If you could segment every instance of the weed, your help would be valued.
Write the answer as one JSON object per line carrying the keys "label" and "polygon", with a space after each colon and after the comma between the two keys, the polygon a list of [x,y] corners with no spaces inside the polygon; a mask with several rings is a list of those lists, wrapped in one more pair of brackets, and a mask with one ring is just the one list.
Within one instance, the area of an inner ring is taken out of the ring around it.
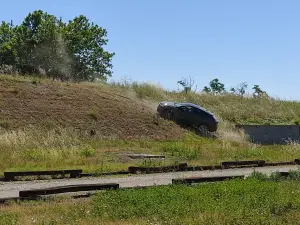
{"label": "weed", "polygon": [[11,124],[11,122],[7,120],[0,120],[0,128],[6,129],[10,128]]}
{"label": "weed", "polygon": [[280,172],[275,172],[271,173],[271,174],[269,178],[270,180],[274,181],[278,181],[282,180],[282,178],[280,174]]}
{"label": "weed", "polygon": [[254,171],[254,173],[253,171],[249,177],[248,175],[248,179],[256,179],[262,181],[266,181],[268,178],[269,177],[265,174],[257,171]]}
{"label": "weed", "polygon": [[35,77],[36,78],[32,78],[34,79],[30,82],[34,85],[37,85],[41,83],[41,80],[40,79]]}
{"label": "weed", "polygon": [[94,120],[98,120],[98,116],[99,117],[97,108],[94,107],[90,109],[89,110],[87,113],[90,118]]}
{"label": "weed", "polygon": [[89,145],[85,145],[81,147],[79,151],[79,155],[86,157],[86,158],[90,157],[94,157],[96,156],[96,152],[95,149],[94,149],[90,146]]}
{"label": "weed", "polygon": [[296,125],[300,125],[300,118],[298,118],[294,120],[294,124]]}
{"label": "weed", "polygon": [[300,172],[298,171],[290,171],[288,177],[288,179],[293,180],[298,180],[299,182],[300,178]]}

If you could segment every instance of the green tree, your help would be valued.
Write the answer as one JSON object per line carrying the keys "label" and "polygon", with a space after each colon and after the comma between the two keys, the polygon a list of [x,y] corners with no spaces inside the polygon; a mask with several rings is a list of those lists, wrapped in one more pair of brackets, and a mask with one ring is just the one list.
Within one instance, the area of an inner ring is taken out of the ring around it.
{"label": "green tree", "polygon": [[15,31],[16,43],[17,61],[17,65],[20,70],[22,74],[29,73],[33,73],[37,72],[38,68],[42,68],[48,76],[53,75],[53,71],[57,71],[57,67],[63,62],[58,52],[59,48],[58,43],[59,43],[58,38],[61,32],[60,26],[61,22],[55,16],[47,14],[41,10],[37,10],[27,16],[24,20],[21,25],[16,27]]}
{"label": "green tree", "polygon": [[268,97],[268,94],[264,91],[261,89],[259,85],[254,85],[252,89],[254,90],[253,96],[256,97]]}
{"label": "green tree", "polygon": [[236,94],[237,91],[236,88],[232,87],[229,91],[233,94]]}
{"label": "green tree", "polygon": [[16,54],[14,46],[14,40],[15,42],[14,33],[14,27],[12,21],[11,23],[7,23],[3,21],[0,26],[0,65],[15,65],[16,61]]}
{"label": "green tree", "polygon": [[74,75],[75,80],[86,80],[93,81],[96,79],[105,80],[112,75],[112,67],[111,60],[115,53],[110,53],[104,50],[102,47],[108,43],[107,34],[106,30],[93,23],[90,23],[88,19],[85,16],[81,15],[75,18],[67,24],[64,30],[64,35],[69,52],[75,65],[72,69],[72,72]]}
{"label": "green tree", "polygon": [[0,27],[0,65],[7,64],[15,66],[23,74],[38,74],[42,71],[49,77],[58,77],[62,79],[71,79],[75,81],[95,81],[96,79],[105,80],[112,75],[112,67],[111,60],[115,53],[110,53],[104,50],[104,47],[108,42],[106,30],[91,22],[83,15],[75,18],[67,23],[63,23],[62,19],[58,19],[54,16],[40,10],[37,10],[28,14],[20,25],[15,27],[11,24],[3,22]]}
{"label": "green tree", "polygon": [[203,91],[207,93],[211,93],[212,90],[210,90],[212,89],[206,86],[203,88]]}
{"label": "green tree", "polygon": [[209,84],[209,87],[205,86],[203,89],[204,93],[205,92],[211,93],[210,92],[214,94],[221,94],[225,92],[225,85],[223,83],[219,82],[220,81],[216,78],[212,80],[211,80]]}

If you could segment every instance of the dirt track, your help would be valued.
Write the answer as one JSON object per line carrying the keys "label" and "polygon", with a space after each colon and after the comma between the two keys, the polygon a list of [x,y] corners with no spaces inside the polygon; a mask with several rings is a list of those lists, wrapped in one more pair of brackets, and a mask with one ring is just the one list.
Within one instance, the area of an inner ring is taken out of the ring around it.
{"label": "dirt track", "polygon": [[[197,176],[216,176],[239,175],[248,175],[253,172],[254,168],[243,168],[239,169],[230,169],[224,170],[206,171],[184,172],[179,172],[159,174],[137,175],[119,178],[115,177],[107,178],[88,178],[72,179],[56,180],[38,181],[34,181],[4,182],[0,183],[0,198],[18,197],[18,191],[23,190],[52,187],[66,185],[84,184],[107,183],[119,183],[121,187],[149,186],[158,185],[163,185],[170,184],[174,178],[179,178]],[[265,167],[255,168],[255,170],[268,174],[272,172],[278,171],[282,172],[292,170],[297,170],[300,166],[282,166],[280,167]]]}

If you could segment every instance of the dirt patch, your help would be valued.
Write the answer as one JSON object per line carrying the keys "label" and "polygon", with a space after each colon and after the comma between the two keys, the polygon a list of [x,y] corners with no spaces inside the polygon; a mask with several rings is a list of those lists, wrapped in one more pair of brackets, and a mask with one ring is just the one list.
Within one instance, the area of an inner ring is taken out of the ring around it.
{"label": "dirt patch", "polygon": [[2,121],[7,121],[10,129],[14,129],[32,126],[40,126],[52,128],[57,126],[72,127],[91,135],[98,135],[102,137],[125,138],[133,138],[144,137],[157,139],[176,138],[182,134],[183,130],[170,122],[155,118],[155,112],[152,106],[146,107],[150,105],[134,99],[126,95],[121,95],[113,91],[108,86],[99,87],[83,84],[63,84],[59,82],[43,82],[40,84],[33,84],[27,81],[20,82],[8,79],[0,79],[0,94],[1,98],[0,117]]}

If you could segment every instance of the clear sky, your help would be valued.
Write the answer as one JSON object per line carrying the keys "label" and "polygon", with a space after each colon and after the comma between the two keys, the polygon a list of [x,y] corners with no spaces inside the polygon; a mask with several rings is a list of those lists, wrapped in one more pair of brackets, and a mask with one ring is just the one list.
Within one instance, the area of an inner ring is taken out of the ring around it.
{"label": "clear sky", "polygon": [[119,80],[123,77],[129,77],[133,80],[158,83],[169,89],[177,89],[177,81],[184,77],[192,76],[200,89],[212,79],[219,78],[228,88],[245,81],[252,87],[255,84],[260,84],[261,88],[273,96],[285,99],[300,100],[300,1],[296,0],[202,0],[84,0],[13,0],[7,1],[1,0],[0,20],[11,21],[18,25],[29,12],[40,9],[67,20],[71,19],[80,14],[87,16],[90,20],[107,29],[109,41],[107,50],[117,53],[113,59],[114,69],[113,80]]}

